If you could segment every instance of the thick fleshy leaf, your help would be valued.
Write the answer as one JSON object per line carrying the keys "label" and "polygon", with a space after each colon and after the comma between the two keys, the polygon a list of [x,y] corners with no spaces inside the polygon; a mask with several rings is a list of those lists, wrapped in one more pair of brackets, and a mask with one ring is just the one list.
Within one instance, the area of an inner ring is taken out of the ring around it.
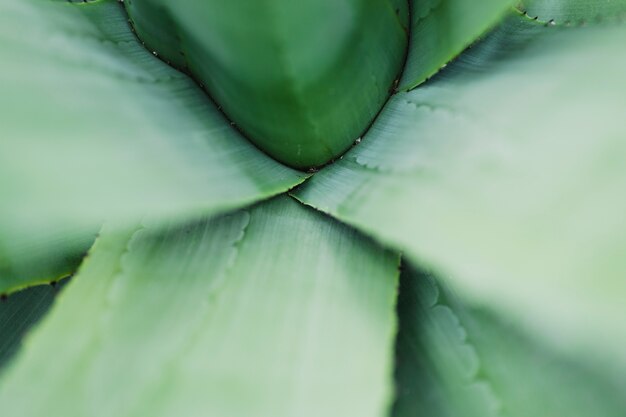
{"label": "thick fleshy leaf", "polygon": [[622,22],[626,20],[626,0],[523,0],[518,8],[524,12],[530,17],[536,19],[541,22],[557,25],[574,25],[605,24],[608,22]]}
{"label": "thick fleshy leaf", "polygon": [[260,1],[188,0],[131,0],[124,2],[137,34],[147,45],[173,64],[194,74],[229,117],[259,147],[278,160],[300,169],[323,165],[345,152],[370,124],[388,98],[403,65],[407,47],[408,33],[402,23],[408,20],[408,0],[282,0]]}
{"label": "thick fleshy leaf", "polygon": [[51,285],[42,285],[33,287],[23,291],[18,292],[0,300],[0,370],[8,361],[18,350],[25,335],[34,324],[41,319],[48,310],[52,304],[58,291],[69,280],[62,280],[53,286]]}
{"label": "thick fleshy leaf", "polygon": [[393,417],[425,416],[432,417],[488,417],[492,416],[523,417],[535,416],[602,417],[622,417],[626,408],[626,399],[623,394],[623,374],[616,380],[604,374],[599,368],[579,357],[565,357],[547,347],[539,340],[521,331],[514,324],[493,313],[464,305],[459,299],[436,283],[431,276],[406,268],[401,277],[399,304],[399,332],[397,346],[397,372],[398,396],[394,409]]}
{"label": "thick fleshy leaf", "polygon": [[128,234],[103,233],[51,313],[30,339],[0,384],[0,402],[6,415],[33,416],[238,416],[384,416],[391,400],[393,341],[395,334],[395,300],[399,258],[343,225],[284,196],[246,210],[157,234],[148,223]]}
{"label": "thick fleshy leaf", "polygon": [[78,268],[89,247],[93,244],[96,235],[95,231],[87,229],[74,230],[67,228],[43,229],[41,234],[37,234],[33,236],[14,238],[20,236],[17,230],[14,235],[0,237],[0,294],[7,295],[27,287],[55,282],[72,275]]}
{"label": "thick fleshy leaf", "polygon": [[0,4],[0,49],[3,55],[0,70],[0,253],[0,293],[46,277],[30,271],[32,262],[52,263],[49,247],[62,256],[75,256],[85,251],[102,220],[128,220],[146,214],[171,218],[186,218],[241,206],[283,191],[302,181],[305,175],[285,168],[256,149],[232,127],[191,79],[160,61],[144,49],[131,31],[122,5],[113,0],[83,3],[41,1],[3,0]]}
{"label": "thick fleshy leaf", "polygon": [[296,193],[298,198],[405,250],[409,258],[431,265],[454,281],[454,287],[474,301],[508,313],[568,351],[595,351],[622,370],[626,368],[626,284],[626,216],[626,168],[622,156],[626,154],[626,126],[622,118],[626,111],[626,27],[565,28],[545,26],[522,16],[513,18],[478,45],[469,50],[431,82],[409,93],[396,94],[360,145],[334,165],[322,171]]}
{"label": "thick fleshy leaf", "polygon": [[404,90],[412,88],[420,84],[437,72],[481,36],[500,21],[517,1],[513,0],[411,0],[411,21],[409,51],[406,66],[400,84],[400,89]]}

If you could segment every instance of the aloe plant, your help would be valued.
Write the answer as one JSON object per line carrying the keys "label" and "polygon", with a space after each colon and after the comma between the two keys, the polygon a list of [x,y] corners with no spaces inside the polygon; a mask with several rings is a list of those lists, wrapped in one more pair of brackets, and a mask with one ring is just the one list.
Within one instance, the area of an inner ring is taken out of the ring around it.
{"label": "aloe plant", "polygon": [[1,415],[25,417],[258,416],[461,417],[506,416],[622,417],[626,408],[626,256],[626,124],[626,0],[318,0],[249,2],[132,0],[118,1],[3,0],[0,6],[0,404]]}

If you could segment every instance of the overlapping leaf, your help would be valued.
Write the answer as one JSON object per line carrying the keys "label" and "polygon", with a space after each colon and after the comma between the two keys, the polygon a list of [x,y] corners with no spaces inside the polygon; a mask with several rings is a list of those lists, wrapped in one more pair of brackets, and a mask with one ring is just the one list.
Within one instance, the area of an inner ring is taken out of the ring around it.
{"label": "overlapping leaf", "polygon": [[2,55],[0,80],[0,293],[66,273],[69,264],[59,265],[59,258],[76,259],[88,248],[102,220],[128,220],[145,214],[170,218],[185,218],[241,206],[283,191],[302,181],[304,176],[282,166],[260,152],[237,133],[194,82],[147,52],[132,34],[121,5],[113,0],[83,3],[7,0],[0,3],[0,48]]}
{"label": "overlapping leaf", "polygon": [[473,300],[512,315],[565,350],[600,356],[619,370],[626,366],[626,333],[625,308],[626,244],[626,167],[622,157],[626,152],[626,128],[622,119],[626,111],[626,26],[564,28],[541,25],[521,15],[513,18],[420,89],[394,96],[361,144],[334,165],[322,171],[296,193],[299,199],[357,226],[406,251],[410,258],[430,264],[454,281],[454,286]]}
{"label": "overlapping leaf", "polygon": [[7,298],[0,299],[0,370],[8,361],[20,348],[22,339],[29,329],[39,320],[43,317],[50,307],[59,289],[66,284],[67,280],[63,280],[53,286],[47,285],[36,286],[14,294]]}
{"label": "overlapping leaf", "polygon": [[496,416],[519,417],[537,416],[602,417],[621,417],[626,407],[621,376],[616,380],[606,375],[591,362],[565,356],[553,351],[531,335],[523,333],[512,323],[487,311],[474,309],[462,304],[455,296],[437,284],[430,276],[408,268],[402,273],[399,302],[400,328],[397,347],[397,371],[398,395],[393,417],[418,416],[440,417],[445,416],[483,417]]}
{"label": "overlapping leaf", "polygon": [[520,9],[530,17],[536,19],[541,22],[557,25],[575,25],[602,24],[626,21],[626,0],[523,0],[520,5]]}
{"label": "overlapping leaf", "polygon": [[391,399],[392,344],[395,333],[395,299],[399,258],[347,228],[285,196],[244,211],[182,227],[171,227],[165,232],[158,232],[148,223],[129,233],[104,232],[83,267],[63,293],[53,312],[31,338],[0,384],[0,402],[7,415],[32,416],[169,416],[173,415],[258,416],[384,416]]}
{"label": "overlapping leaf", "polygon": [[434,74],[491,28],[497,24],[511,7],[515,4],[515,0],[484,0],[478,1],[456,0],[411,0],[410,43],[406,66],[400,84],[400,89],[410,89],[420,84]]}

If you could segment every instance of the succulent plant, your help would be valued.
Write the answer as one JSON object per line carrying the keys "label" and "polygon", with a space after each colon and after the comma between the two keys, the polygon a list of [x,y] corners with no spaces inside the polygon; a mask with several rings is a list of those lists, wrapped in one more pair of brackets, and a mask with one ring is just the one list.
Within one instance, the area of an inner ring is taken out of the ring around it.
{"label": "succulent plant", "polygon": [[190,73],[197,78],[228,116],[249,139],[274,158],[297,168],[310,168],[324,164],[343,153],[366,128],[387,99],[404,61],[408,40],[408,5],[399,1],[397,8],[391,1],[337,0],[304,0],[296,2],[285,0],[250,2],[197,1],[193,0],[176,2],[135,0],[125,3],[135,30],[146,46],[173,65]]}
{"label": "succulent plant", "polygon": [[626,0],[261,0],[257,1],[165,0],[3,0],[0,10],[0,415],[15,417],[325,416],[462,417],[622,417],[626,408],[626,255],[626,123]]}

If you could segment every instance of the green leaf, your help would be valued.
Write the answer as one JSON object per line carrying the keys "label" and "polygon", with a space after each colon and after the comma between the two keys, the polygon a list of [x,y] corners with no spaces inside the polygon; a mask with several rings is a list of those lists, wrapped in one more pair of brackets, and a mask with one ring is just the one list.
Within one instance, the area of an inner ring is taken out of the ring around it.
{"label": "green leaf", "polygon": [[413,88],[432,76],[486,32],[500,21],[516,2],[515,0],[411,0],[411,21],[409,50],[406,66],[400,84],[400,89],[405,90]]}
{"label": "green leaf", "polygon": [[537,416],[600,417],[622,417],[626,407],[626,400],[623,395],[623,375],[617,381],[606,376],[593,364],[580,357],[565,357],[547,347],[538,340],[492,312],[471,308],[434,281],[432,277],[408,267],[401,276],[399,304],[399,332],[397,346],[397,372],[398,396],[394,409],[393,417],[415,416],[444,417],[483,417],[496,416],[519,417]]}
{"label": "green leaf", "polygon": [[138,35],[148,46],[173,63],[195,75],[249,139],[278,160],[298,168],[308,168],[323,165],[346,151],[369,125],[386,101],[403,65],[409,35],[402,23],[408,20],[408,0],[402,0],[404,7],[394,5],[391,0],[280,0],[264,1],[180,0],[169,2],[158,0],[133,0],[124,3]]}
{"label": "green leaf", "polygon": [[608,22],[623,22],[626,17],[626,0],[621,0],[523,0],[520,5],[520,9],[530,17],[542,22],[558,25],[572,25],[605,24]]}
{"label": "green leaf", "polygon": [[0,370],[4,366],[13,355],[18,351],[24,336],[34,324],[40,320],[48,310],[52,304],[59,289],[68,281],[63,279],[53,286],[49,285],[42,285],[33,287],[13,294],[9,297],[0,300]]}
{"label": "green leaf", "polygon": [[510,314],[563,350],[599,354],[616,369],[626,369],[626,303],[625,211],[626,167],[622,157],[626,152],[626,128],[622,119],[626,111],[626,27],[561,28],[544,26],[524,17],[514,17],[421,89],[395,95],[361,143],[336,164],[322,171],[295,193],[299,199],[406,251],[408,257],[436,269],[470,300]]}
{"label": "green leaf", "polygon": [[[0,254],[0,292],[22,285],[35,255],[46,257],[48,248],[72,254],[81,253],[103,220],[130,221],[144,215],[184,219],[242,206],[284,191],[302,181],[305,175],[282,166],[256,149],[234,129],[192,80],[151,55],[137,40],[129,27],[123,7],[117,1],[109,0],[88,3],[6,0],[0,4],[0,49],[2,53],[0,72]],[[8,278],[5,270],[13,271]]]}
{"label": "green leaf", "polygon": [[96,233],[85,229],[73,230],[67,228],[55,229],[42,229],[42,233],[23,239],[19,239],[19,246],[12,238],[20,235],[17,231],[10,238],[0,239],[0,294],[6,295],[31,286],[55,282],[72,275],[77,269],[95,238]]}
{"label": "green leaf", "polygon": [[148,224],[123,235],[103,231],[92,252],[51,313],[30,339],[0,384],[0,402],[6,415],[33,416],[213,416],[383,416],[391,399],[393,341],[395,334],[395,300],[399,258],[357,233],[285,196],[244,211],[160,232]]}

